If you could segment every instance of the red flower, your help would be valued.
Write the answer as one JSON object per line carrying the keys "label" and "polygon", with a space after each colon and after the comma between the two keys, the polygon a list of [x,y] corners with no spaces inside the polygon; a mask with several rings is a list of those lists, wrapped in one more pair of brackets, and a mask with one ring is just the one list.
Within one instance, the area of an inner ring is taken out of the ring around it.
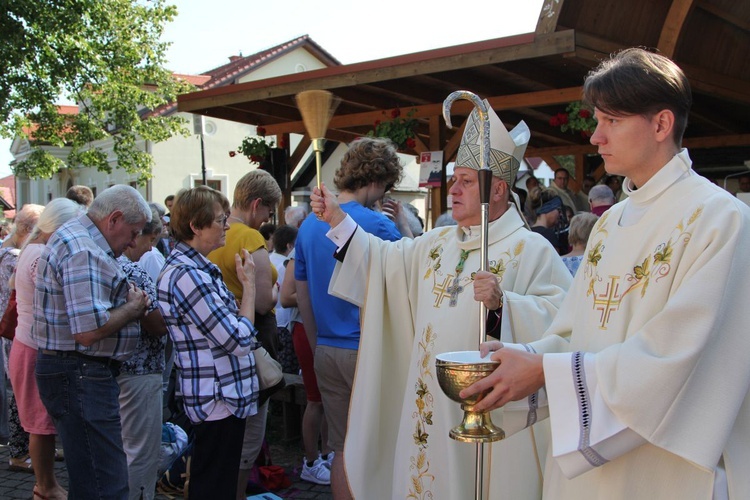
{"label": "red flower", "polygon": [[414,138],[410,137],[406,139],[406,146],[409,148],[413,148],[416,146],[416,142]]}
{"label": "red flower", "polygon": [[376,128],[380,125],[381,121],[380,120],[376,120],[374,123],[374,128]]}
{"label": "red flower", "polygon": [[259,163],[264,159],[261,157],[256,155],[252,155],[251,154],[250,159],[253,162]]}
{"label": "red flower", "polygon": [[557,115],[561,124],[567,124],[569,120],[568,114],[564,113],[560,113]]}
{"label": "red flower", "polygon": [[234,151],[229,151],[229,157],[232,158],[236,156],[236,152]]}
{"label": "red flower", "polygon": [[265,127],[259,126],[256,128],[256,132],[258,136],[264,137],[266,134],[266,129],[264,128]]}
{"label": "red flower", "polygon": [[592,133],[586,130],[581,130],[581,134],[582,138],[587,139],[591,137]]}
{"label": "red flower", "polygon": [[284,149],[285,147],[285,142],[283,138],[283,137],[279,140],[278,147]]}
{"label": "red flower", "polygon": [[549,125],[555,127],[559,127],[561,124],[559,119],[559,115],[554,115],[556,116],[552,116],[549,121]]}
{"label": "red flower", "polygon": [[580,109],[578,113],[579,117],[582,118],[587,119],[585,118],[590,118],[591,114],[589,110],[587,109]]}
{"label": "red flower", "polygon": [[391,111],[391,116],[393,119],[398,118],[401,114],[401,112],[399,108],[396,108]]}

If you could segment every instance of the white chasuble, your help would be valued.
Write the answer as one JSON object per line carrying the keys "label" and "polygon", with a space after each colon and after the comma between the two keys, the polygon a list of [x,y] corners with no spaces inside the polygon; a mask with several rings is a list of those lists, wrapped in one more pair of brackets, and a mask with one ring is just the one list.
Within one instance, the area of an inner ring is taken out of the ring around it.
{"label": "white chasuble", "polygon": [[[435,356],[446,351],[478,350],[479,304],[473,298],[472,276],[479,268],[479,227],[468,230],[439,227],[414,240],[389,243],[358,230],[354,233],[343,263],[337,264],[329,292],[362,306],[362,333],[345,445],[345,461],[348,480],[356,499],[462,499],[474,497],[475,445],[452,440],[447,433],[461,422],[463,413],[459,404],[448,399],[441,391],[435,373]],[[527,343],[539,338],[557,312],[572,278],[555,251],[544,238],[525,229],[517,211],[512,207],[489,227],[489,265],[504,292],[503,341]],[[490,499],[539,499],[548,431],[546,423],[522,430],[544,415],[523,401],[518,412],[493,412],[493,421],[511,436],[484,449],[491,449]]]}
{"label": "white chasuble", "polygon": [[750,333],[748,326],[750,299],[750,209],[738,200],[692,171],[688,154],[683,149],[649,181],[603,215],[591,233],[583,262],[565,301],[545,338],[532,344],[540,352],[569,352],[545,355],[544,363],[552,433],[551,453],[546,463],[544,496],[549,499],[750,498],[750,361]]}

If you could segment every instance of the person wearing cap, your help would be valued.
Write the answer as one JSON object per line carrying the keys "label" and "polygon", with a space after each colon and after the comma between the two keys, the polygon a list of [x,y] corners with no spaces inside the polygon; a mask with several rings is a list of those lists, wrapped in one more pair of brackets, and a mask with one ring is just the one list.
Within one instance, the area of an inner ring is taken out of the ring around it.
{"label": "person wearing cap", "polygon": [[615,196],[611,189],[606,184],[594,185],[589,192],[589,196],[588,196],[591,212],[598,216],[600,216],[607,210],[613,206],[616,202]]}
{"label": "person wearing cap", "polygon": [[610,498],[750,499],[750,363],[746,360],[750,345],[746,314],[750,285],[746,271],[750,265],[750,208],[693,170],[688,152],[681,144],[692,100],[688,78],[674,62],[661,55],[638,48],[618,52],[586,76],[582,97],[594,110],[598,125],[590,140],[603,158],[608,173],[625,176],[624,188],[629,196],[602,215],[589,237],[586,255],[562,308],[542,340],[530,344],[531,351],[523,353],[492,343],[482,347],[502,364],[489,376],[463,391],[462,396],[492,388],[477,407],[491,409],[528,396],[544,386],[549,402],[552,444],[546,463],[544,497],[548,499]]}
{"label": "person wearing cap", "polygon": [[[530,136],[523,122],[509,134],[489,105],[492,179],[489,206],[488,249],[489,271],[480,272],[480,205],[478,182],[480,160],[478,112],[470,114],[457,155],[450,193],[453,201],[452,215],[459,225],[434,229],[415,239],[389,243],[363,232],[343,213],[326,187],[311,196],[313,211],[333,226],[328,236],[338,246],[337,263],[328,291],[362,307],[362,331],[345,448],[346,473],[355,498],[469,498],[473,497],[475,447],[448,438],[449,429],[461,422],[463,412],[439,388],[435,371],[435,356],[448,351],[478,350],[479,340],[479,300],[487,306],[487,331],[499,338],[525,342],[537,339],[553,320],[572,278],[555,251],[541,236],[528,230],[508,188],[514,179]],[[544,448],[545,429],[523,430],[537,419],[533,398],[512,412],[494,416],[508,434],[515,430],[520,432],[492,448],[490,498],[539,498],[542,464],[536,459]]]}
{"label": "person wearing cap", "polygon": [[563,208],[563,204],[560,197],[550,190],[545,190],[539,192],[533,203],[536,216],[536,219],[530,229],[534,232],[543,236],[557,250],[559,254],[567,253],[567,248],[563,249],[557,233],[554,228],[558,225]]}

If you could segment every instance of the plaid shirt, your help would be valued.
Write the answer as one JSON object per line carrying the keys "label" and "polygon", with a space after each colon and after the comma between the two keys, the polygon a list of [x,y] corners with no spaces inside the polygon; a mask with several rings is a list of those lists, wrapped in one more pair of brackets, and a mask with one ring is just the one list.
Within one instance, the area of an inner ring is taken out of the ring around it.
{"label": "plaid shirt", "polygon": [[234,416],[241,418],[256,414],[259,389],[254,357],[252,351],[260,345],[256,340],[257,331],[249,320],[239,315],[235,298],[225,285],[219,268],[185,243],[178,243],[168,257],[157,285],[158,303],[174,344],[176,354],[175,361],[180,373],[180,386],[187,415],[193,423],[201,423],[213,410],[220,400]]}
{"label": "plaid shirt", "polygon": [[35,286],[32,337],[41,349],[68,351],[77,350],[88,355],[114,358],[120,360],[127,359],[135,349],[139,334],[138,322],[130,322],[119,331],[87,347],[76,343],[72,335],[97,330],[109,321],[111,309],[118,308],[126,303],[129,288],[127,278],[115,258],[112,250],[104,237],[88,216],[85,214],[64,224],[52,236],[43,250],[39,261]]}

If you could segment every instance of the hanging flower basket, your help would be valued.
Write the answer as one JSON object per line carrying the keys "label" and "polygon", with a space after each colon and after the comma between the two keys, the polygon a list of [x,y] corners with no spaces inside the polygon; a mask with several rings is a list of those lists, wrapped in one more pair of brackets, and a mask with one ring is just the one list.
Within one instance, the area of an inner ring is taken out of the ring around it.
{"label": "hanging flower basket", "polygon": [[554,127],[559,127],[563,132],[578,133],[585,138],[590,137],[593,133],[597,124],[590,109],[584,106],[581,101],[576,101],[568,104],[565,112],[560,112],[550,118],[549,124]]}
{"label": "hanging flower basket", "polygon": [[411,110],[405,117],[401,117],[401,111],[398,107],[390,111],[389,115],[384,111],[382,112],[384,116],[390,116],[390,119],[375,121],[373,125],[374,129],[368,132],[366,136],[373,137],[382,137],[390,139],[397,145],[399,149],[412,148],[416,147],[415,130],[418,121],[412,117],[416,110]]}
{"label": "hanging flower basket", "polygon": [[[256,130],[258,136],[249,136],[244,139],[239,147],[238,146],[237,152],[247,157],[251,163],[255,163],[259,164],[270,156],[271,149],[275,143],[272,139],[269,143],[265,138],[265,129],[259,126]],[[234,156],[231,151],[230,152],[230,157]]]}

